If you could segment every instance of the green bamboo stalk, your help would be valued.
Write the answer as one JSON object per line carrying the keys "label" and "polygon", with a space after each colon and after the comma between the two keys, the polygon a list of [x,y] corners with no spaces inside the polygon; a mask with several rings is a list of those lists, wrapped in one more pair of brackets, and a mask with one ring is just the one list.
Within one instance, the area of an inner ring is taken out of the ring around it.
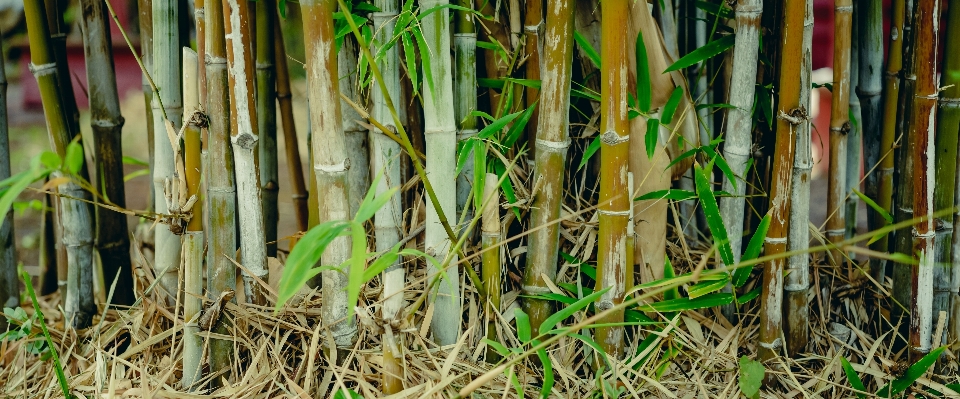
{"label": "green bamboo stalk", "polygon": [[[725,177],[723,181],[723,190],[733,195],[721,197],[719,204],[721,215],[730,240],[735,262],[740,261],[745,206],[746,180],[746,166],[751,157],[754,94],[756,90],[757,67],[760,19],[763,5],[761,0],[739,0],[736,9],[736,40],[734,49],[733,74],[731,79],[730,102],[732,106],[728,111],[724,149],[724,157],[738,181],[731,181]],[[731,304],[722,308],[725,317],[729,320],[734,320],[734,306]]]}
{"label": "green bamboo stalk", "polygon": [[[312,139],[313,167],[316,178],[319,222],[350,219],[348,167],[350,162],[345,148],[346,142],[341,115],[339,96],[338,68],[333,26],[333,14],[336,9],[336,0],[308,0],[300,2],[303,15],[308,92],[311,125],[314,132]],[[320,307],[323,321],[330,329],[338,348],[348,348],[355,340],[357,329],[354,318],[348,316],[346,288],[347,284],[347,271],[330,270],[321,273],[324,300]],[[321,264],[340,265],[350,258],[351,250],[350,238],[345,236],[332,241],[321,257]]]}
{"label": "green bamboo stalk", "polygon": [[276,110],[277,85],[275,59],[275,38],[276,30],[274,26],[277,10],[276,0],[259,0],[255,3],[256,11],[256,106],[259,142],[259,178],[267,246],[267,257],[277,257],[277,231],[279,220],[278,198],[279,190],[279,166],[278,162]]}
{"label": "green bamboo stalk", "polygon": [[[207,149],[210,156],[205,173],[207,209],[205,213],[208,228],[207,275],[207,297],[215,301],[223,292],[236,290],[236,266],[232,263],[236,250],[236,189],[234,175],[233,153],[230,143],[230,103],[224,28],[223,7],[221,1],[211,1],[205,5],[205,63],[207,86],[207,101],[204,108],[209,118]],[[209,343],[209,364],[211,373],[223,371],[229,373],[233,356],[233,343],[227,340],[211,339]],[[227,323],[220,323],[213,329],[217,334],[228,334]],[[214,385],[219,385],[220,379],[214,379]]]}
{"label": "green bamboo stalk", "polygon": [[[826,238],[832,242],[843,241],[845,234],[845,208],[844,201],[847,191],[845,186],[847,177],[847,138],[853,129],[849,119],[850,75],[851,34],[852,18],[852,0],[836,0],[834,11],[834,32],[833,85],[831,101],[830,143],[827,212],[829,216],[826,229]],[[839,267],[843,265],[845,257],[838,248],[829,252],[831,264]],[[848,268],[848,278],[852,281],[854,274],[851,264]]]}
{"label": "green bamboo stalk", "polygon": [[306,231],[308,227],[307,191],[302,167],[302,163],[298,145],[299,141],[294,121],[289,71],[287,61],[287,56],[280,26],[278,13],[274,13],[274,48],[277,83],[277,97],[285,143],[285,151],[291,188],[291,194],[295,212],[298,231]]}
{"label": "green bamboo stalk", "polygon": [[[945,57],[943,72],[943,87],[948,87],[941,93],[940,104],[940,117],[937,136],[946,135],[957,136],[960,130],[960,57]],[[951,239],[951,258],[952,262],[950,296],[950,320],[948,324],[948,342],[953,343],[952,347],[955,352],[960,342],[960,234],[953,233]],[[947,23],[946,44],[946,54],[960,54],[960,7],[956,6],[948,9],[949,14]],[[960,210],[954,213],[951,226],[960,226]],[[954,194],[954,201],[951,205],[959,209],[960,198]],[[960,161],[954,172],[955,179],[960,178]],[[960,183],[955,180],[954,188],[960,187]],[[938,177],[938,185],[944,181]]]}
{"label": "green bamboo stalk", "polygon": [[[860,11],[858,33],[860,42],[859,51],[859,84],[856,90],[861,104],[860,126],[863,133],[864,167],[867,172],[873,169],[872,173],[867,173],[863,192],[879,204],[883,201],[879,199],[881,180],[889,178],[889,171],[883,171],[883,163],[893,157],[889,147],[883,148],[881,99],[883,87],[881,71],[883,67],[883,8],[880,0],[859,0],[857,6]],[[872,278],[882,284],[884,280],[884,259],[870,259],[870,270]],[[885,221],[880,213],[868,206],[868,230],[873,231],[884,226]],[[875,244],[870,244],[873,250],[886,251]],[[885,203],[889,205],[889,200]]]}
{"label": "green bamboo stalk", "polygon": [[[786,267],[788,272],[784,278],[784,289],[785,293],[784,310],[787,322],[784,328],[787,354],[794,357],[806,349],[809,338],[809,317],[808,296],[810,285],[810,256],[806,251],[809,247],[810,176],[813,165],[811,138],[811,124],[809,120],[804,120],[797,129],[795,155],[791,180],[789,226],[787,251],[797,253],[788,258]],[[803,55],[800,76],[800,106],[810,111],[811,103],[812,41],[814,22],[813,3],[807,1],[803,34]]]}
{"label": "green bamboo stalk", "polygon": [[[603,62],[601,66],[601,156],[598,247],[597,289],[609,289],[598,301],[596,307],[599,312],[613,308],[624,301],[627,253],[634,249],[626,247],[628,223],[632,209],[632,197],[624,194],[629,190],[627,175],[629,169],[630,125],[627,115],[627,84],[626,79],[628,68],[627,54],[629,41],[624,28],[628,24],[629,4],[627,0],[608,0],[601,5],[601,58]],[[608,355],[619,359],[623,350],[623,327],[601,327],[596,330],[597,341]],[[623,311],[606,316],[602,323],[618,323],[623,321]]]}
{"label": "green bamboo stalk", "polygon": [[[801,101],[801,84],[804,64],[803,45],[803,33],[807,18],[806,11],[811,0],[784,0],[782,7],[784,16],[781,36],[779,72],[779,97],[777,113],[776,142],[773,158],[773,168],[770,189],[770,211],[771,221],[765,241],[764,252],[766,256],[776,256],[785,252],[787,245],[787,234],[789,226],[791,170],[794,160],[796,136],[807,118],[807,111]],[[779,257],[764,263],[761,299],[759,344],[758,355],[763,362],[777,357],[783,344],[781,339],[784,259]]]}
{"label": "green bamboo stalk", "polygon": [[[0,223],[0,304],[5,308],[16,308],[19,304],[19,281],[17,275],[15,236],[13,221],[13,209],[11,208]],[[7,92],[8,84],[5,73],[5,57],[0,56],[0,182],[11,176],[10,163],[10,155],[8,131]],[[4,317],[0,322],[0,331],[7,331],[7,321]],[[0,38],[0,54],[4,54],[2,46],[2,38]]]}
{"label": "green bamboo stalk", "polygon": [[[431,61],[433,82],[424,82],[424,117],[426,152],[429,161],[426,166],[426,171],[436,188],[437,203],[427,202],[425,237],[425,252],[438,259],[444,259],[454,242],[449,238],[439,213],[448,214],[456,211],[456,124],[454,114],[453,89],[451,67],[449,24],[449,10],[443,9],[429,15],[423,19],[423,34],[428,50],[434,57]],[[449,268],[440,280],[437,291],[431,291],[431,298],[436,308],[431,324],[436,342],[442,345],[456,344],[460,333],[462,300],[460,294],[458,268]],[[425,9],[446,5],[448,0],[423,0],[420,5]],[[436,276],[439,271],[433,264],[428,262],[427,276]],[[455,256],[451,264],[457,263]]]}
{"label": "green bamboo stalk", "polygon": [[[139,36],[141,55],[141,61],[146,71],[153,72],[153,37],[152,8],[150,0],[138,0],[139,22]],[[148,146],[148,162],[151,175],[154,169],[155,161],[155,157],[153,145],[154,139],[154,126],[152,122],[154,118],[151,102],[154,93],[148,77],[145,73],[142,77],[142,88],[145,104],[146,129]],[[156,194],[154,185],[150,185],[150,194],[147,200],[147,210],[153,212]],[[144,226],[148,225],[144,222]]]}
{"label": "green bamboo stalk", "polygon": [[[125,204],[121,139],[124,120],[121,114],[112,51],[109,26],[103,1],[84,0],[80,3],[83,14],[81,21],[84,37],[85,58],[87,63],[87,88],[90,100],[91,118],[91,127],[94,137],[96,151],[97,189],[105,199],[117,207],[124,208]],[[106,286],[112,285],[112,279],[117,279],[112,299],[112,304],[131,305],[135,300],[126,214],[96,206],[96,246],[99,252],[103,272],[107,279]]]}
{"label": "green bamboo stalk", "polygon": [[[862,137],[863,129],[860,100],[856,93],[859,87],[860,37],[858,28],[861,11],[854,0],[852,6],[850,67],[850,86],[851,94],[848,94],[848,104],[851,126],[846,138],[847,144],[846,149],[846,168],[844,200],[845,230],[844,239],[856,236],[857,222],[857,210],[860,199],[852,190],[860,190]],[[852,253],[848,253],[851,265],[855,265],[855,258]]]}
{"label": "green bamboo stalk", "polygon": [[[469,138],[477,134],[477,119],[469,114],[477,109],[477,99],[476,52],[477,34],[473,14],[462,10],[457,10],[456,15],[454,39],[455,63],[454,69],[456,89],[454,93],[456,119],[458,126],[457,141],[462,145],[470,145]],[[467,157],[457,178],[457,214],[462,215],[460,219],[465,220],[472,219],[474,210],[467,202],[473,188],[472,184],[474,173],[474,157]],[[473,0],[458,0],[458,5],[465,8],[472,8]]]}
{"label": "green bamboo stalk", "polygon": [[[533,141],[537,147],[533,181],[543,181],[531,207],[530,220],[531,229],[527,265],[524,276],[523,292],[527,295],[537,295],[550,291],[542,276],[554,280],[557,272],[559,248],[559,224],[554,222],[559,219],[563,198],[563,186],[567,153],[570,141],[568,134],[569,128],[570,96],[573,56],[573,18],[575,6],[572,0],[547,2],[547,13],[546,36],[556,39],[545,42],[543,55],[545,68],[541,85],[539,109],[542,118],[537,127],[537,136]],[[552,302],[528,298],[523,303],[525,312],[530,316],[531,326],[537,332],[541,323],[553,312]]]}
{"label": "green bamboo stalk", "polygon": [[[502,238],[502,228],[500,218],[499,177],[493,173],[487,173],[484,180],[483,200],[490,203],[484,207],[481,224],[481,249],[482,275],[486,291],[484,309],[487,316],[487,327],[486,338],[494,342],[500,342],[496,329],[498,316],[501,311],[502,272],[500,243]],[[499,354],[491,346],[486,352],[486,362],[495,364],[500,358]]]}
{"label": "green bamboo stalk", "polygon": [[197,53],[188,48],[184,48],[182,56],[183,62],[183,92],[186,118],[183,122],[186,126],[183,139],[185,173],[188,201],[193,201],[192,213],[183,236],[183,261],[184,319],[187,321],[184,326],[184,345],[182,387],[189,391],[197,389],[196,383],[203,379],[202,369],[203,347],[204,343],[197,320],[202,310],[203,286],[203,255],[204,245],[202,207],[200,202],[201,158],[201,130],[206,123],[206,118],[200,110],[199,79],[199,65]]}
{"label": "green bamboo stalk", "polygon": [[[58,213],[61,229],[60,241],[66,249],[69,268],[65,307],[65,317],[75,329],[88,327],[96,308],[93,299],[92,271],[93,267],[93,222],[89,208],[83,200],[89,200],[90,195],[70,180],[58,187],[60,193],[81,199],[61,199]],[[77,125],[70,122],[67,105],[60,87],[59,71],[54,53],[54,47],[47,22],[45,5],[42,0],[32,0],[24,3],[31,54],[31,70],[36,78],[40,90],[48,132],[52,147],[61,158],[65,158],[67,146],[78,131],[73,130]]]}
{"label": "green bamboo stalk", "polygon": [[919,263],[913,266],[912,291],[910,306],[910,330],[909,339],[912,361],[916,361],[930,351],[933,326],[934,280],[936,255],[934,251],[935,223],[933,216],[934,207],[935,167],[936,154],[934,144],[938,89],[935,78],[938,72],[937,38],[940,15],[939,0],[918,0],[914,23],[915,33],[913,61],[916,83],[910,125],[910,138],[914,167],[910,172],[916,185],[913,191],[913,205],[914,215],[922,215],[925,219],[914,225],[912,243],[913,253],[918,253]]}

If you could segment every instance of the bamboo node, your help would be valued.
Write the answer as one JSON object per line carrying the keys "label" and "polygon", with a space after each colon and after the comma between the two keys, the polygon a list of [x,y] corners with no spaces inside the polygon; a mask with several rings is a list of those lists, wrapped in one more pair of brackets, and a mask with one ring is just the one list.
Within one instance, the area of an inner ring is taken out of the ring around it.
{"label": "bamboo node", "polygon": [[326,164],[316,163],[314,169],[317,171],[327,173],[333,173],[346,172],[350,167],[350,163],[349,158],[344,158],[340,163],[334,164]]}
{"label": "bamboo node", "polygon": [[55,62],[51,63],[38,65],[31,63],[28,65],[29,69],[34,76],[38,78],[44,76],[52,74],[57,72],[57,66]]}
{"label": "bamboo node", "polygon": [[273,63],[269,62],[257,62],[256,65],[256,69],[259,70],[267,70],[274,69],[275,65]]}
{"label": "bamboo node", "polygon": [[242,133],[233,137],[231,141],[234,145],[244,149],[251,150],[255,148],[258,138],[253,135],[249,133]]}
{"label": "bamboo node", "polygon": [[620,136],[617,132],[613,131],[607,131],[601,135],[600,139],[603,144],[611,145],[616,145],[624,143],[629,142],[629,135],[624,136]]}
{"label": "bamboo node", "polygon": [[627,216],[631,215],[632,211],[628,209],[628,210],[619,211],[611,210],[607,210],[601,209],[597,212],[602,215],[622,216],[627,215]]}
{"label": "bamboo node", "polygon": [[810,118],[805,108],[803,106],[792,109],[789,114],[785,112],[780,111],[778,118],[784,120],[793,125],[799,125]]}
{"label": "bamboo node", "polygon": [[562,141],[543,140],[538,138],[536,141],[537,149],[540,150],[552,152],[565,152],[570,145],[572,141],[568,138]]}
{"label": "bamboo node", "polygon": [[765,243],[772,244],[786,244],[788,240],[786,237],[769,237],[769,236],[764,239]]}
{"label": "bamboo node", "polygon": [[759,344],[761,347],[772,350],[776,350],[782,346],[782,341],[779,337],[775,339],[774,340],[774,341],[769,343],[760,341]]}
{"label": "bamboo node", "polygon": [[[794,283],[790,284],[786,283],[784,285],[784,291],[789,292],[797,292],[804,291],[808,290],[810,285],[808,281],[804,282]],[[796,273],[796,271],[793,272]]]}
{"label": "bamboo node", "polygon": [[553,292],[547,287],[543,287],[523,284],[521,288],[524,293],[531,294],[547,294]]}
{"label": "bamboo node", "polygon": [[847,5],[843,6],[836,6],[835,8],[835,12],[839,13],[842,12],[852,12],[853,10],[853,6],[851,5]]}
{"label": "bamboo node", "polygon": [[939,100],[941,108],[960,108],[960,98],[951,98],[943,97]]}

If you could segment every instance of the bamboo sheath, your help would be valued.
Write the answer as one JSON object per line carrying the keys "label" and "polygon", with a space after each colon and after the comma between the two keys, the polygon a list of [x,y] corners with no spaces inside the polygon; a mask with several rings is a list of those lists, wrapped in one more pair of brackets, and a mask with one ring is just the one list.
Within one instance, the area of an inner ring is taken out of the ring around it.
{"label": "bamboo sheath", "polygon": [[[7,308],[16,308],[20,303],[19,286],[19,280],[17,276],[15,237],[13,222],[13,210],[12,208],[4,215],[0,215],[4,219],[0,223],[0,306]],[[7,91],[8,83],[6,78],[4,57],[0,57],[0,182],[11,176],[7,104]],[[5,317],[0,323],[0,330],[6,331],[8,323]],[[2,53],[2,39],[0,39],[0,53]]]}
{"label": "bamboo sheath", "polygon": [[[943,80],[941,87],[947,87],[941,93],[937,136],[952,135],[955,139],[960,133],[960,57],[944,57]],[[951,248],[951,270],[950,305],[948,329],[948,342],[952,343],[952,347],[955,352],[960,342],[960,234],[953,233],[949,244]],[[960,6],[955,6],[948,9],[946,54],[960,54]],[[954,194],[954,202],[946,205],[958,209],[954,214],[950,226],[951,230],[956,226],[960,225],[960,198]],[[960,187],[957,181],[960,177],[960,161],[954,172],[955,182],[953,188]],[[945,151],[950,151],[946,148],[938,148],[938,157]],[[943,183],[938,171],[937,181],[938,185]],[[948,261],[945,259],[940,262]]]}
{"label": "bamboo sheath", "polygon": [[[549,292],[549,287],[544,279],[555,280],[557,271],[559,248],[559,223],[554,223],[561,217],[566,161],[570,141],[569,136],[570,91],[573,64],[574,0],[564,0],[547,2],[547,13],[546,36],[555,39],[544,42],[543,58],[545,67],[540,92],[539,113],[542,117],[537,125],[535,161],[532,186],[537,187],[530,213],[530,223],[531,229],[527,262],[524,276],[523,293],[532,296]],[[523,302],[524,311],[529,315],[532,329],[537,331],[544,320],[553,313],[552,302],[527,297]]]}
{"label": "bamboo sheath", "polygon": [[277,140],[277,122],[276,118],[277,100],[277,77],[275,61],[275,28],[277,5],[275,0],[257,0],[256,5],[256,101],[258,144],[258,159],[260,192],[261,193],[267,257],[277,257],[277,231],[279,220],[278,198],[279,190],[279,170]]}
{"label": "bamboo sheath", "polygon": [[[476,45],[477,41],[476,27],[473,21],[475,17],[467,12],[459,10],[456,13],[454,40],[455,62],[454,68],[456,89],[454,93],[456,119],[458,126],[457,140],[459,145],[468,145],[472,143],[467,139],[477,134],[477,118],[469,114],[477,109]],[[457,215],[461,215],[460,220],[472,220],[474,209],[467,202],[473,189],[474,165],[474,157],[468,156],[463,165],[460,173],[457,177]],[[460,6],[466,8],[472,8],[473,0],[457,0]]]}
{"label": "bamboo sheath", "polygon": [[[859,51],[859,71],[853,71],[859,75],[858,86],[856,90],[861,106],[861,125],[863,134],[864,168],[867,172],[863,192],[879,204],[883,202],[879,198],[881,181],[889,178],[889,173],[882,170],[888,157],[891,161],[893,156],[889,147],[884,147],[884,139],[882,135],[882,112],[881,105],[883,85],[881,71],[883,67],[883,10],[880,0],[858,0],[857,9],[860,13],[858,21]],[[870,259],[870,276],[879,283],[884,283],[884,261],[880,259]],[[880,213],[875,211],[872,207],[868,207],[868,227],[871,231],[884,227],[885,221]],[[871,244],[871,249],[880,250],[875,244]]]}
{"label": "bamboo sheath", "polygon": [[[186,227],[187,231],[183,235],[182,257],[183,261],[184,318],[186,322],[184,326],[184,344],[182,386],[189,391],[198,388],[193,385],[202,378],[203,339],[200,335],[200,328],[197,322],[202,309],[203,287],[203,252],[205,243],[202,228],[202,204],[194,202],[191,217]],[[201,157],[201,130],[206,121],[200,110],[199,85],[199,64],[197,52],[185,47],[182,54],[183,66],[183,92],[185,111],[183,146],[184,150],[185,177],[187,184],[187,198],[200,198]]]}
{"label": "bamboo sheath", "polygon": [[277,85],[276,92],[285,144],[285,151],[288,169],[288,177],[290,181],[292,201],[294,208],[298,231],[308,231],[308,206],[307,201],[308,193],[306,187],[299,148],[299,142],[293,114],[292,97],[290,85],[290,79],[286,52],[278,13],[273,13],[274,21],[274,49]]}
{"label": "bamboo sheath", "polygon": [[[845,216],[846,178],[848,136],[853,128],[849,120],[851,33],[853,8],[851,0],[836,0],[834,12],[834,29],[836,33],[834,37],[833,86],[831,100],[830,147],[830,155],[828,187],[827,212],[829,216],[826,229],[826,236],[828,240],[835,243],[843,240],[845,235]],[[842,266],[845,255],[836,247],[829,252],[832,265]],[[848,278],[853,279],[853,265],[848,267]]]}

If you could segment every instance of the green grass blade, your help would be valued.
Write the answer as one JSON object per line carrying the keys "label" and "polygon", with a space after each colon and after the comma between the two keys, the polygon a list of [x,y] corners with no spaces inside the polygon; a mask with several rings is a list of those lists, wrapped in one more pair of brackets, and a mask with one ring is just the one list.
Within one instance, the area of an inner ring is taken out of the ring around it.
{"label": "green grass blade", "polygon": [[877,391],[877,396],[891,398],[907,389],[933,366],[939,358],[941,354],[947,347],[943,346],[933,350],[908,368],[904,375],[892,381]]}
{"label": "green grass blade", "polygon": [[[841,357],[841,363],[845,373],[848,381],[853,388],[857,390],[862,392],[866,392],[866,388],[857,373],[849,362],[845,357]],[[856,394],[859,399],[866,399],[866,394],[858,392]]]}

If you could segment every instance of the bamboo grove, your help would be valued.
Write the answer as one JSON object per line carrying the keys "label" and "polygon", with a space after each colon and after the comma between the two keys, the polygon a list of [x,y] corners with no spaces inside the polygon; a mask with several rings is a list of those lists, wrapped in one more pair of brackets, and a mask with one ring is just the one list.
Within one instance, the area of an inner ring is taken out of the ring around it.
{"label": "bamboo grove", "polygon": [[[449,351],[466,344],[488,368],[457,392],[464,397],[499,375],[517,381],[515,366],[526,361],[543,397],[554,389],[557,361],[581,362],[597,376],[660,356],[656,379],[683,350],[662,340],[694,309],[716,324],[753,330],[747,352],[769,370],[790,371],[783,360],[823,354],[827,345],[812,338],[813,330],[844,322],[849,314],[830,306],[838,291],[870,290],[859,311],[870,315],[868,333],[886,337],[905,363],[937,362],[937,370],[949,370],[960,341],[960,235],[952,232],[960,220],[960,141],[960,3],[955,0],[893,0],[888,10],[880,0],[833,1],[833,43],[814,43],[814,0],[659,1],[611,0],[248,0],[141,1],[133,23],[119,19],[111,0],[81,0],[80,24],[84,54],[92,143],[84,143],[65,50],[63,11],[54,0],[24,0],[31,75],[39,87],[51,151],[37,156],[27,171],[9,170],[5,73],[0,76],[0,298],[5,308],[18,308],[22,282],[15,257],[13,209],[20,195],[40,195],[46,202],[39,294],[60,293],[63,325],[81,331],[104,322],[105,307],[126,312],[151,301],[169,313],[183,352],[175,358],[180,391],[209,392],[232,381],[236,364],[252,361],[227,338],[245,325],[225,311],[230,305],[270,310],[276,318],[298,309],[316,322],[307,362],[348,366],[357,348],[377,352],[375,388],[385,395],[404,392],[414,351],[429,347]],[[111,26],[118,28],[142,71],[145,115],[121,115],[117,76],[111,43]],[[149,141],[149,209],[127,210],[121,140]],[[814,100],[829,94],[828,149],[815,160]],[[814,56],[832,48],[832,77],[828,84],[813,82]],[[817,162],[827,163],[825,198],[811,197]],[[293,236],[280,234],[283,203],[292,203]],[[125,118],[147,119],[145,132],[125,128]],[[824,226],[812,225],[812,208],[826,207]],[[559,342],[585,348],[566,361]],[[866,231],[857,232],[858,208],[867,209]],[[297,125],[294,109],[305,109],[307,124]],[[766,387],[776,387],[775,373],[766,373]],[[289,185],[289,202],[280,197],[282,185]]]}

